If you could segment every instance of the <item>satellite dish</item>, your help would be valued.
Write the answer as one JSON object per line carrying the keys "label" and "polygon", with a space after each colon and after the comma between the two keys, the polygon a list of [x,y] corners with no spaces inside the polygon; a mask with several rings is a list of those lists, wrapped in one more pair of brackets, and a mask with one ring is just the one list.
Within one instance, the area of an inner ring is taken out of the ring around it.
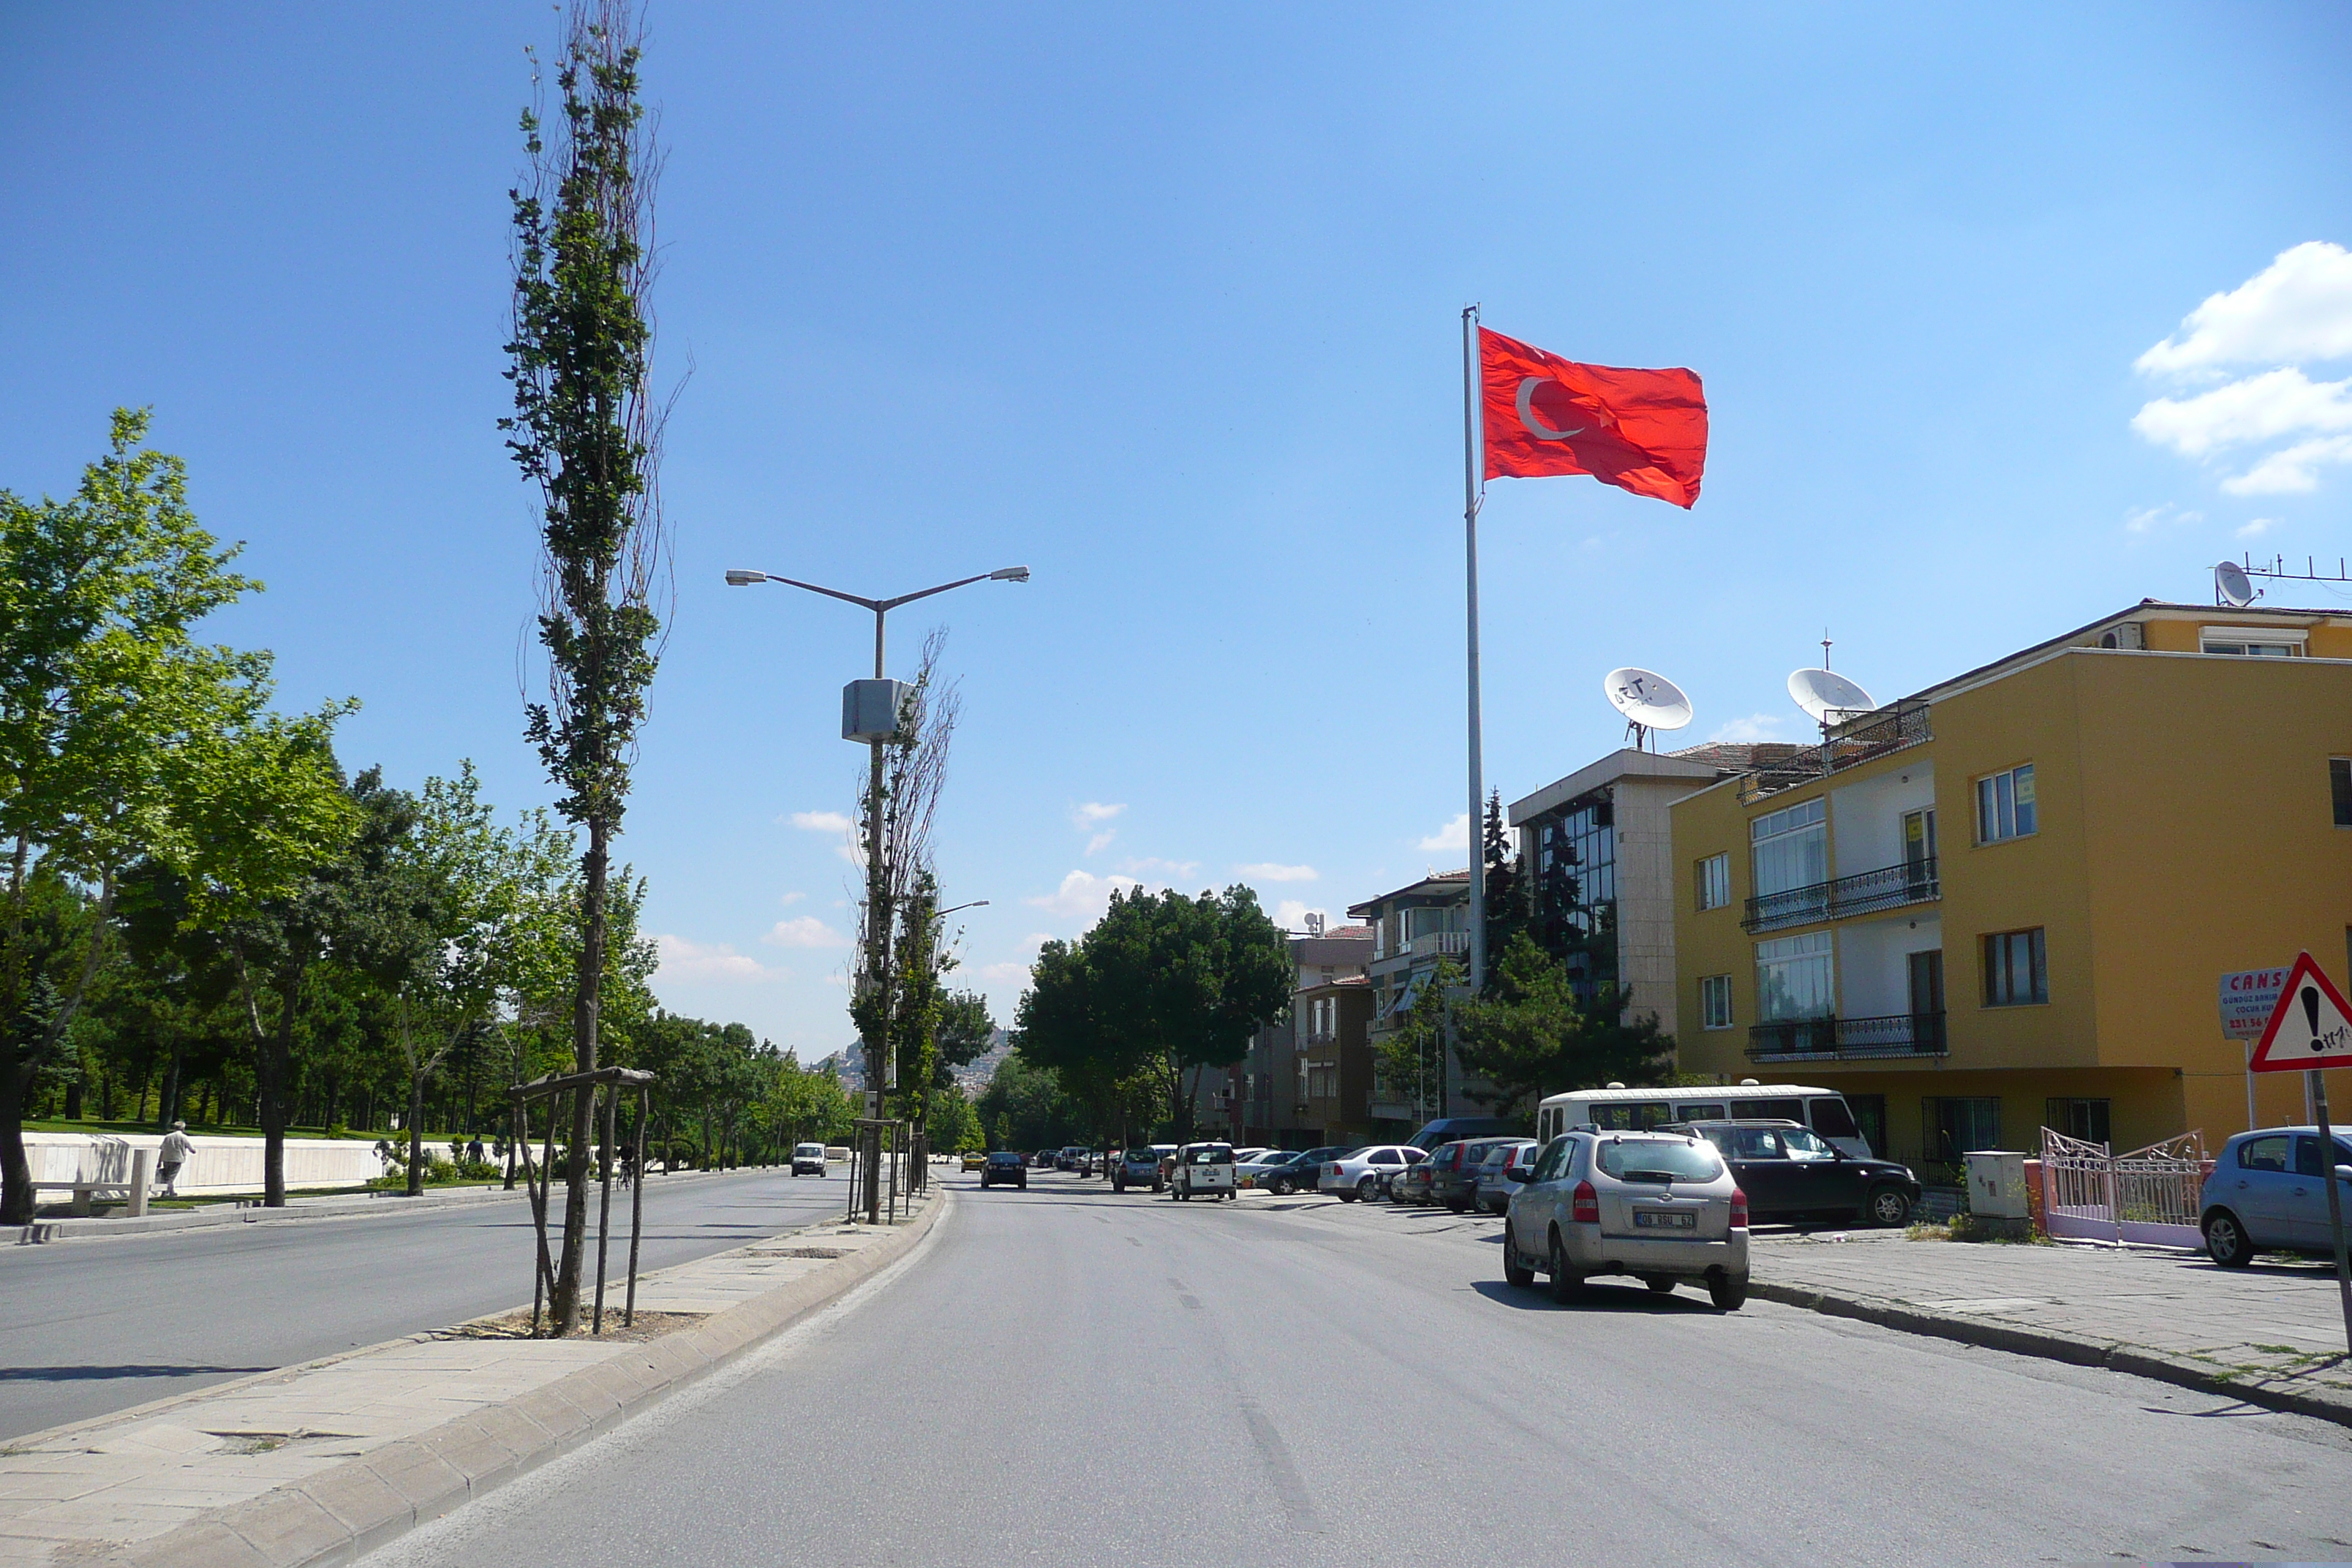
{"label": "satellite dish", "polygon": [[2222,603],[2232,607],[2242,607],[2252,604],[2257,594],[2247,573],[2240,564],[2224,560],[2213,567],[2214,585],[2218,599]]}
{"label": "satellite dish", "polygon": [[1790,674],[1786,687],[1797,705],[1818,722],[1827,724],[1840,723],[1852,715],[1874,710],[1877,705],[1864,689],[1844,677],[1826,668],[1801,668]]}
{"label": "satellite dish", "polygon": [[1692,722],[1693,710],[1689,700],[1676,685],[1660,674],[1635,667],[1625,667],[1611,670],[1603,679],[1604,693],[1612,706],[1631,722],[1646,730],[1677,731]]}

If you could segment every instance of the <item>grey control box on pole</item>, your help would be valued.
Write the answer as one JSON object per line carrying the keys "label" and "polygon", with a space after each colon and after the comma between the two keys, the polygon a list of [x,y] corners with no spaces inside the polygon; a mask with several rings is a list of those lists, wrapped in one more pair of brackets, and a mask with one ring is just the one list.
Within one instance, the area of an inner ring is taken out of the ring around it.
{"label": "grey control box on pole", "polygon": [[869,679],[851,681],[844,687],[842,696],[842,737],[858,743],[887,742],[898,739],[898,726],[910,683],[888,679]]}

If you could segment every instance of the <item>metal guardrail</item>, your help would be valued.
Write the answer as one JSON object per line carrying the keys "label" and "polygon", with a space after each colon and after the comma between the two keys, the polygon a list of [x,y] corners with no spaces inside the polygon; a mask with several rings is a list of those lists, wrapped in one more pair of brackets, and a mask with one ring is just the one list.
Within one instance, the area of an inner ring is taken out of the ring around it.
{"label": "metal guardrail", "polygon": [[1920,859],[1747,900],[1743,929],[1753,932],[1877,912],[1941,899],[1937,857]]}
{"label": "metal guardrail", "polygon": [[1949,1054],[1944,1012],[1860,1017],[1835,1017],[1769,1022],[1751,1026],[1748,1057],[1759,1061],[1862,1059]]}

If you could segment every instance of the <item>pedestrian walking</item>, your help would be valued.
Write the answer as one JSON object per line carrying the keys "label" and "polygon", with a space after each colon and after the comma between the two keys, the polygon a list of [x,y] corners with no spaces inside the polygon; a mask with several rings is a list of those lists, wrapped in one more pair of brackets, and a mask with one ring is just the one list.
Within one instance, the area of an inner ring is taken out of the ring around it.
{"label": "pedestrian walking", "polygon": [[177,1176],[193,1150],[193,1142],[186,1134],[184,1121],[176,1120],[159,1145],[158,1178],[165,1197],[176,1197],[175,1185]]}
{"label": "pedestrian walking", "polygon": [[470,1163],[478,1165],[486,1163],[484,1143],[477,1132],[472,1138],[467,1147],[467,1156]]}

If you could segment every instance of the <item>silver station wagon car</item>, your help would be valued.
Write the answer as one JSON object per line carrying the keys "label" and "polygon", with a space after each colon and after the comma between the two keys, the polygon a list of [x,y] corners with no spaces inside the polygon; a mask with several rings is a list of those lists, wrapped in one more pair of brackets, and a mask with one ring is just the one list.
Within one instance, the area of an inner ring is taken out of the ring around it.
{"label": "silver station wagon car", "polygon": [[1715,1147],[1703,1138],[1662,1133],[1571,1131],[1553,1138],[1530,1172],[1511,1173],[1519,1184],[1507,1206],[1502,1241],[1505,1279],[1516,1288],[1530,1286],[1538,1270],[1548,1274],[1554,1300],[1572,1302],[1593,1276],[1627,1275],[1641,1279],[1654,1292],[1669,1293],[1683,1282],[1705,1286],[1717,1308],[1730,1311],[1744,1305],[1750,1279],[1748,1202]]}

